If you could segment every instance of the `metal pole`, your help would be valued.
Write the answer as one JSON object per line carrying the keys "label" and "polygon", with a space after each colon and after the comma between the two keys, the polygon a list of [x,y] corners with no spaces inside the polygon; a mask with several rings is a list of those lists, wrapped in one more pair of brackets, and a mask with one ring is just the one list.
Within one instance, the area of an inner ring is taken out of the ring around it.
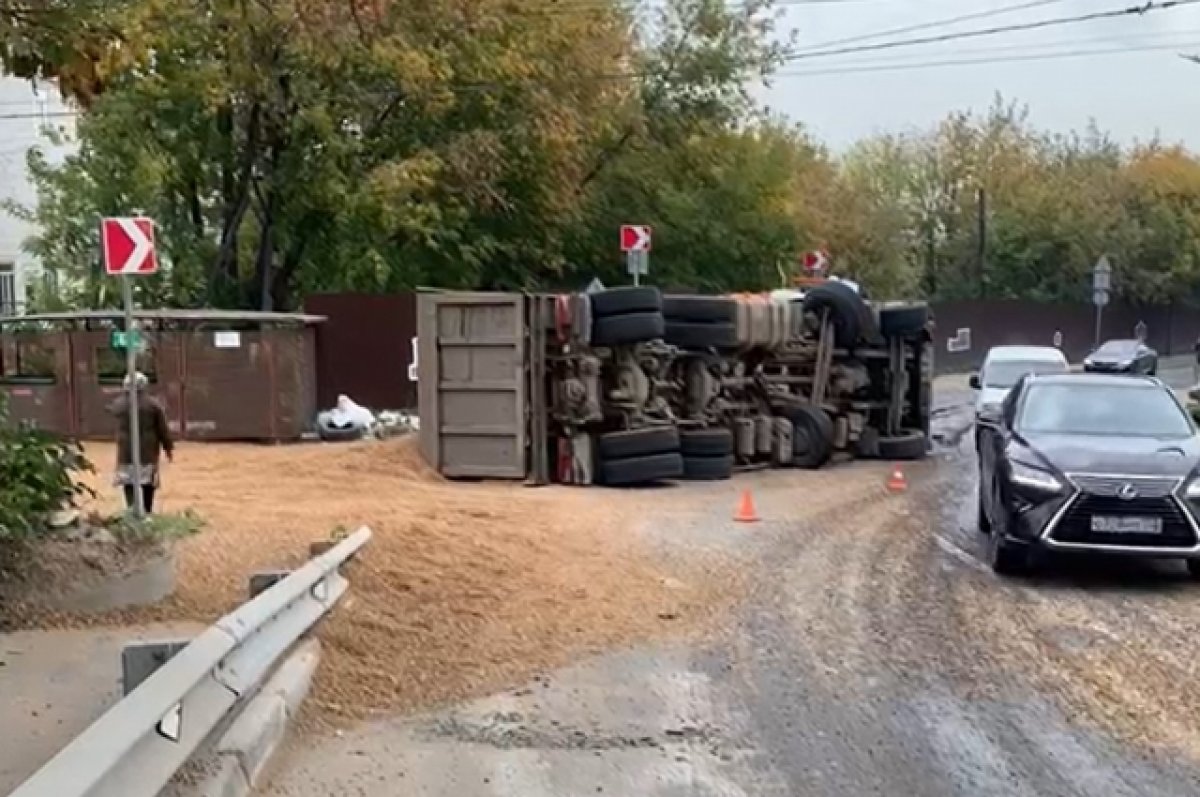
{"label": "metal pole", "polygon": [[1099,348],[1101,341],[1102,323],[1103,305],[1098,303],[1097,302],[1096,309],[1095,329],[1094,342],[1094,348]]}
{"label": "metal pole", "polygon": [[130,447],[134,501],[133,509],[136,518],[141,519],[145,518],[145,507],[141,480],[140,419],[138,396],[139,392],[136,378],[137,368],[134,334],[133,301],[131,276],[122,275],[122,286],[124,305],[126,341],[126,365],[128,389],[130,436]]}

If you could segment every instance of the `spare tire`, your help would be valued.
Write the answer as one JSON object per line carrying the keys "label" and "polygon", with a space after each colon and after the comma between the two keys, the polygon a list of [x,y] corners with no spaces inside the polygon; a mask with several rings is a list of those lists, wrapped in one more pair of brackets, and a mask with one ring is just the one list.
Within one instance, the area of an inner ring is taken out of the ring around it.
{"label": "spare tire", "polygon": [[929,307],[925,304],[898,305],[879,309],[879,318],[880,332],[885,338],[898,337],[910,337],[920,334],[925,330],[929,320]]}
{"label": "spare tire", "polygon": [[687,349],[725,349],[736,348],[738,343],[736,326],[732,323],[702,323],[667,320],[665,324],[664,339],[669,344]]}
{"label": "spare tire", "polygon": [[593,316],[598,318],[629,313],[658,312],[662,310],[662,296],[657,287],[636,287],[630,286],[609,289],[590,294]]}
{"label": "spare tire", "polygon": [[838,347],[850,349],[856,346],[863,337],[871,311],[856,291],[844,284],[837,282],[827,282],[814,288],[805,295],[803,301],[803,310],[819,315],[828,310],[833,325],[835,343]]}
{"label": "spare tire", "polygon": [[806,469],[818,469],[828,462],[833,453],[834,431],[833,421],[825,411],[816,407],[806,405],[789,409],[785,415],[793,423],[793,466]]}
{"label": "spare tire", "polygon": [[597,443],[600,459],[605,460],[623,459],[661,453],[677,452],[680,448],[680,435],[674,426],[657,426],[623,431],[613,432],[599,435]]}
{"label": "spare tire", "polygon": [[684,430],[679,434],[680,452],[686,457],[696,456],[701,457],[716,457],[732,455],[734,448],[734,439],[731,430],[727,428],[702,429]]}
{"label": "spare tire", "polygon": [[896,460],[907,461],[924,459],[927,454],[928,448],[927,439],[924,433],[918,430],[902,430],[897,436],[880,436],[878,445],[880,458],[886,460]]}
{"label": "spare tire", "polygon": [[602,461],[599,467],[599,474],[601,483],[612,486],[620,486],[654,482],[679,478],[683,473],[683,460],[679,453],[663,453],[642,457]]}
{"label": "spare tire", "polygon": [[664,338],[665,326],[663,316],[658,312],[641,312],[609,316],[595,319],[593,323],[591,344],[595,346],[609,346],[624,345]]}
{"label": "spare tire", "polygon": [[709,323],[735,323],[737,313],[737,303],[734,299],[697,296],[665,296],[662,301],[662,312],[668,320]]}

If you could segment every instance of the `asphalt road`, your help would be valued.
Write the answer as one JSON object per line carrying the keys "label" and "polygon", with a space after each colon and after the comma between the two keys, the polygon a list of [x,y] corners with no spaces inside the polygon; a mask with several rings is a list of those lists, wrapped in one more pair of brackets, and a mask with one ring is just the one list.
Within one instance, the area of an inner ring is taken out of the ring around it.
{"label": "asphalt road", "polygon": [[1200,794],[1200,700],[1195,639],[1200,628],[1200,589],[1176,562],[1150,565],[1083,560],[1060,562],[1023,580],[1001,580],[982,563],[982,539],[974,527],[974,461],[969,442],[969,392],[950,389],[940,395],[937,428],[942,445],[934,458],[909,470],[910,491],[902,497],[875,491],[799,523],[765,524],[755,537],[728,534],[717,521],[671,528],[657,522],[647,538],[665,550],[681,542],[752,547],[756,585],[722,633],[701,643],[652,646],[602,656],[502,694],[429,715],[376,722],[334,739],[298,741],[288,752],[266,793],[303,797],[332,794],[440,797],[644,795],[655,797],[769,795],[1171,796]]}

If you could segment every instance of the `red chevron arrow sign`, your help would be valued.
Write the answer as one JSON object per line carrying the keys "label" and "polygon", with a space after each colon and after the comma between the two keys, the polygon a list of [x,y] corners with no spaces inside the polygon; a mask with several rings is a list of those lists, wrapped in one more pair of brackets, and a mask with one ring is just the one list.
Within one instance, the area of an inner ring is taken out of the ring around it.
{"label": "red chevron arrow sign", "polygon": [[155,249],[153,220],[146,217],[124,217],[120,218],[103,218],[101,224],[101,233],[105,272],[111,276],[134,275],[150,275],[157,272],[158,266]]}

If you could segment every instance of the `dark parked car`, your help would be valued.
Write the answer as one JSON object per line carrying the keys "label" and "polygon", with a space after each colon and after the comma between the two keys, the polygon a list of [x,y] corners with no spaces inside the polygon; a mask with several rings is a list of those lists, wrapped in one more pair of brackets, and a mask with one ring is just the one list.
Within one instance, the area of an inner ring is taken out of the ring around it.
{"label": "dark parked car", "polygon": [[998,409],[992,409],[983,420],[983,438],[980,449],[979,527],[990,536],[988,549],[991,566],[1001,574],[1022,570],[1034,549],[1070,552],[1092,551],[1136,556],[1186,559],[1191,574],[1200,578],[1200,532],[1196,515],[1200,510],[1200,440],[1195,425],[1170,389],[1153,377],[1067,374],[1023,376]]}
{"label": "dark parked car", "polygon": [[1084,370],[1088,372],[1145,374],[1153,376],[1157,374],[1158,356],[1156,351],[1140,341],[1136,340],[1111,340],[1104,343],[1084,360]]}

